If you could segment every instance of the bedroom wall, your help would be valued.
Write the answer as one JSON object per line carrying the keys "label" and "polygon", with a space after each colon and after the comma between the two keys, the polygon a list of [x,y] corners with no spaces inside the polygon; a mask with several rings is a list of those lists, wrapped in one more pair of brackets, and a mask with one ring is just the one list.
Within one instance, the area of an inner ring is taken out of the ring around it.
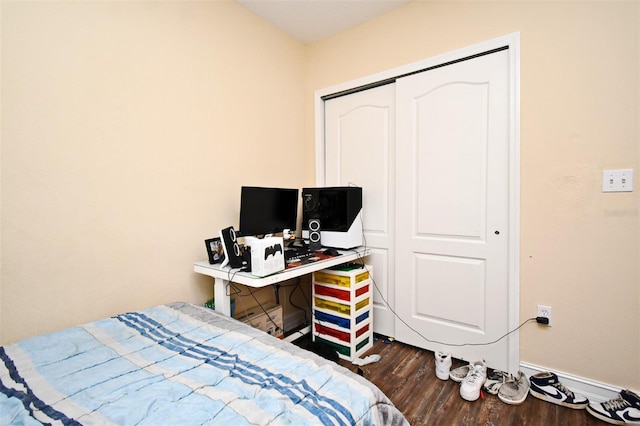
{"label": "bedroom wall", "polygon": [[0,344],[126,311],[177,300],[202,303],[212,296],[212,279],[194,274],[192,263],[207,258],[203,240],[217,235],[218,229],[237,223],[241,185],[305,186],[308,173],[303,162],[290,160],[305,157],[303,101],[304,46],[233,2],[179,2],[1,2],[2,91]]}
{"label": "bedroom wall", "polygon": [[[369,22],[308,47],[307,121],[313,123],[313,106],[309,97],[317,89],[329,87],[515,32],[521,34],[521,171],[520,314],[522,321],[535,315],[537,303],[553,307],[553,326],[548,328],[529,323],[520,332],[520,353],[521,361],[611,385],[640,389],[640,303],[639,247],[640,139],[640,2],[435,2],[418,0]],[[603,169],[635,168],[636,184],[634,193],[602,194],[601,185]],[[313,125],[306,127],[306,140],[313,145]],[[311,151],[306,161],[313,163]]]}

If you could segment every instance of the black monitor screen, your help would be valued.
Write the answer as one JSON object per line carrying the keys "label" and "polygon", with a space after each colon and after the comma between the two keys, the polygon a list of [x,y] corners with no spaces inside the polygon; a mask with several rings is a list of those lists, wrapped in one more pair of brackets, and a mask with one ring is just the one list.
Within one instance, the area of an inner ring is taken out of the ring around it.
{"label": "black monitor screen", "polygon": [[251,236],[282,232],[285,228],[295,232],[297,220],[299,189],[271,188],[242,186],[241,191],[241,203],[240,210],[239,231],[242,236]]}

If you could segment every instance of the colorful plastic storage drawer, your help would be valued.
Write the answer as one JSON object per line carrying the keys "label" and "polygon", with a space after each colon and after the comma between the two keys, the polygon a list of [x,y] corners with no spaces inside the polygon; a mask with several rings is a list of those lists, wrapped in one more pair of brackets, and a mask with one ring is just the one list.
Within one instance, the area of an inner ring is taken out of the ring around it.
{"label": "colorful plastic storage drawer", "polygon": [[[340,275],[335,272],[337,271],[324,272],[326,271],[314,272],[314,281],[319,283],[323,283],[337,285],[342,287],[351,288],[351,277],[347,275]],[[369,279],[369,271],[365,271],[353,277],[356,284],[363,281]]]}

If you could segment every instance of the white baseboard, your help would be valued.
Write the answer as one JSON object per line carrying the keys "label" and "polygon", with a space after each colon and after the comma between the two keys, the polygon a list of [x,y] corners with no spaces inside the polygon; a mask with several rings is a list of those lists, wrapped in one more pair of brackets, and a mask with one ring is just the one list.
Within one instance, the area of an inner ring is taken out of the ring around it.
{"label": "white baseboard", "polygon": [[520,370],[528,377],[537,373],[546,371],[550,371],[556,374],[562,383],[569,389],[588,398],[590,402],[602,402],[617,397],[621,389],[610,385],[559,371],[550,369],[532,364],[520,362]]}
{"label": "white baseboard", "polygon": [[311,326],[307,326],[285,337],[284,340],[288,342],[293,342],[296,340],[305,336],[311,332]]}

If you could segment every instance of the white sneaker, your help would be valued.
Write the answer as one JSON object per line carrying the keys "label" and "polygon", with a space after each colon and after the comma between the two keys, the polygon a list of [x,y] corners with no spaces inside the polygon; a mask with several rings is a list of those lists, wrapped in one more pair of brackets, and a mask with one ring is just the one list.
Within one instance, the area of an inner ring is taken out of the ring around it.
{"label": "white sneaker", "polygon": [[450,353],[441,352],[436,350],[435,354],[435,369],[436,377],[442,380],[449,380],[450,369],[452,364],[451,355]]}
{"label": "white sneaker", "polygon": [[474,401],[478,399],[483,385],[486,380],[487,375],[486,370],[487,372],[486,364],[482,361],[477,361],[469,365],[469,370],[467,375],[460,385],[460,394],[462,398],[468,401]]}

